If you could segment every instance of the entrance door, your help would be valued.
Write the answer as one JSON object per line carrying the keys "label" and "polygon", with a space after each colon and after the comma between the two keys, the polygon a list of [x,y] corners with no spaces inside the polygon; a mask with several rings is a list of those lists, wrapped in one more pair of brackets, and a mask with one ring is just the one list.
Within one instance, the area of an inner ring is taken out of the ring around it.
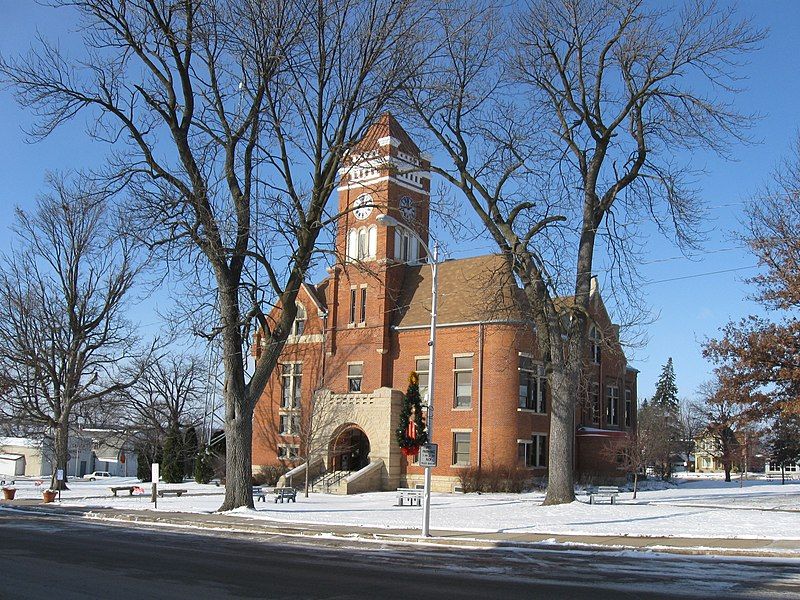
{"label": "entrance door", "polygon": [[349,471],[357,471],[363,468],[369,464],[369,458],[370,446],[369,441],[365,433],[360,429],[356,427],[352,427],[341,432],[334,441],[332,461],[334,470]]}

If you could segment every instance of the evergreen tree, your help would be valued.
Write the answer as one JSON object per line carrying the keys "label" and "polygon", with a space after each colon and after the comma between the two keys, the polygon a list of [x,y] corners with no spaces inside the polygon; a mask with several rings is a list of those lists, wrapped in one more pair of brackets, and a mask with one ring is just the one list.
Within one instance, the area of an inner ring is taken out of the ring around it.
{"label": "evergreen tree", "polygon": [[197,483],[208,484],[214,476],[213,457],[208,446],[204,444],[200,449],[195,458],[194,463],[194,479]]}
{"label": "evergreen tree", "polygon": [[152,477],[152,463],[161,463],[163,458],[163,449],[159,446],[155,447],[148,443],[137,447],[135,451],[137,455],[137,478],[142,482],[151,482]]}
{"label": "evergreen tree", "polygon": [[195,462],[200,450],[200,446],[196,430],[194,426],[190,426],[186,431],[184,435],[183,452],[184,474],[188,477],[192,477],[195,471]]}
{"label": "evergreen tree", "polygon": [[656,386],[656,389],[651,401],[653,405],[659,406],[667,412],[673,412],[677,413],[679,407],[678,392],[675,380],[673,361],[670,356],[667,362],[664,366]]}
{"label": "evergreen tree", "polygon": [[412,372],[409,378],[409,384],[400,413],[400,421],[396,433],[397,440],[404,455],[417,455],[420,446],[427,442],[427,434],[424,429],[422,418],[422,411],[418,383],[418,376],[416,372]]}
{"label": "evergreen tree", "polygon": [[168,434],[164,444],[163,457],[163,462],[161,466],[161,476],[166,483],[181,483],[184,478],[184,467],[182,457],[183,447],[180,431],[176,429],[172,429]]}

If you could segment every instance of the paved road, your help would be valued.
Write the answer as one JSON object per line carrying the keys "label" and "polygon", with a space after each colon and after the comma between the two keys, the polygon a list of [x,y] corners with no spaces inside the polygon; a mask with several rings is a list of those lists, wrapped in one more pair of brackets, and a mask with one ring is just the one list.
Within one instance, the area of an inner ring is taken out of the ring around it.
{"label": "paved road", "polygon": [[117,599],[180,598],[297,598],[332,599],[368,598],[507,599],[562,598],[587,599],[674,598],[679,595],[701,598],[800,598],[800,562],[668,556],[629,552],[567,552],[504,550],[465,550],[369,544],[354,548],[343,542],[323,539],[313,543],[278,536],[185,532],[170,530],[87,523],[73,517],[57,517],[0,511],[0,599],[56,597],[60,599],[111,598]]}

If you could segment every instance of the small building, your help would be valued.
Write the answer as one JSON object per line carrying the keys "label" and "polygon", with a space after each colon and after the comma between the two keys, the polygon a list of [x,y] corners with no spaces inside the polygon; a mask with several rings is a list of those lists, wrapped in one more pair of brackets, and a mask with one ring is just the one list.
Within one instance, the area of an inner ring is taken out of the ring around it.
{"label": "small building", "polygon": [[[14,476],[29,476],[33,477],[48,476],[52,473],[51,466],[46,454],[42,440],[29,437],[0,437],[0,452],[5,456],[13,457]],[[4,475],[12,475],[12,473],[3,471]],[[12,467],[6,466],[6,470]],[[6,463],[11,461],[7,458]]]}

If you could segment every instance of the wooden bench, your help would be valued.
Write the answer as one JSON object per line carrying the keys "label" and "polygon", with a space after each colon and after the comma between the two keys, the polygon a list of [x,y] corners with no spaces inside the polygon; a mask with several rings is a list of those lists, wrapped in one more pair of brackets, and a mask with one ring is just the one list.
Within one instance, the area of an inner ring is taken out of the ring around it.
{"label": "wooden bench", "polygon": [[616,503],[616,498],[619,494],[619,488],[615,486],[600,486],[590,492],[589,504],[595,504],[597,503],[595,499],[606,498],[610,498],[610,502],[612,505]]}
{"label": "wooden bench", "polygon": [[255,501],[264,501],[265,503],[266,498],[266,494],[264,489],[260,487],[256,487],[258,488],[253,488],[253,497]]}
{"label": "wooden bench", "polygon": [[112,493],[116,497],[118,492],[124,491],[128,491],[129,495],[132,496],[136,487],[137,486],[119,486],[115,487],[111,487],[109,488]]}
{"label": "wooden bench", "polygon": [[397,506],[403,506],[406,500],[408,501],[410,506],[416,505],[421,507],[422,503],[423,495],[424,490],[412,488],[397,488]]}
{"label": "wooden bench", "polygon": [[276,504],[279,500],[282,504],[285,498],[288,501],[296,502],[296,498],[297,490],[291,487],[276,487],[274,490],[275,497],[273,498]]}
{"label": "wooden bench", "polygon": [[178,497],[185,493],[189,492],[185,489],[168,489],[164,490],[158,490],[158,497],[163,497],[166,495],[174,495]]}

